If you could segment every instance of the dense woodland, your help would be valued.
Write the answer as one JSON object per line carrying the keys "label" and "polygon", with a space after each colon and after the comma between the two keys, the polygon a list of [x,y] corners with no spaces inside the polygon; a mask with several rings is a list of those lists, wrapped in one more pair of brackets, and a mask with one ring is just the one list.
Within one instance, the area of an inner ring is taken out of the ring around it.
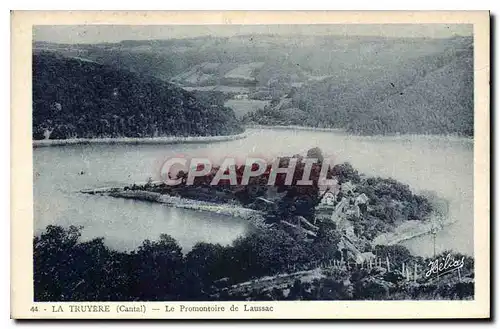
{"label": "dense woodland", "polygon": [[472,45],[467,48],[421,58],[410,65],[396,63],[391,69],[373,76],[363,76],[364,71],[354,68],[348,75],[325,79],[319,82],[307,84],[286,95],[287,101],[284,106],[276,98],[268,107],[249,114],[244,118],[245,122],[263,125],[300,125],[316,127],[342,128],[356,134],[392,134],[397,133],[420,134],[453,134],[467,136],[473,136],[473,64]]}
{"label": "dense woodland", "polygon": [[64,58],[53,53],[41,52],[33,56],[33,139],[55,139],[111,137],[199,136],[226,135],[243,132],[231,109],[220,106],[203,103],[187,91],[153,77],[147,77],[126,71],[118,70],[109,66],[72,58]]}
{"label": "dense woodland", "polygon": [[[290,293],[285,297],[282,289],[273,289],[267,294],[229,295],[224,288],[236,283],[288,271],[292,267],[296,269],[310,269],[315,262],[333,259],[338,256],[336,245],[338,237],[320,234],[313,244],[298,241],[282,230],[274,229],[256,232],[233,242],[229,247],[216,244],[200,243],[185,255],[174,238],[164,234],[156,241],[146,240],[138,249],[128,252],[120,252],[107,247],[103,238],[83,242],[80,238],[82,228],[72,227],[67,229],[57,226],[48,226],[44,232],[34,238],[34,301],[148,301],[245,300],[295,300],[424,299],[472,299],[474,294],[473,271],[474,263],[471,257],[455,254],[454,257],[465,257],[463,272],[469,279],[459,282],[443,278],[437,282],[406,283],[402,276],[377,267],[373,269],[331,270],[327,277],[307,282],[296,281],[289,287]],[[382,257],[389,254],[395,261],[394,266],[399,266],[402,261],[417,262],[426,268],[430,260],[412,256],[403,246],[377,246],[374,252]]]}

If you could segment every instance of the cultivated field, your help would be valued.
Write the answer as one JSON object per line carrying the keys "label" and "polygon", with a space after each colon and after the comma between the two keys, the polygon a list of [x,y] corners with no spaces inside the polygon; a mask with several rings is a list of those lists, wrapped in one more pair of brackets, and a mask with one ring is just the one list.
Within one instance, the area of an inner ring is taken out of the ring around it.
{"label": "cultivated field", "polygon": [[226,101],[224,105],[233,109],[235,113],[236,117],[241,118],[247,113],[255,111],[259,109],[263,109],[267,105],[268,105],[270,101],[262,100],[236,100],[233,99]]}

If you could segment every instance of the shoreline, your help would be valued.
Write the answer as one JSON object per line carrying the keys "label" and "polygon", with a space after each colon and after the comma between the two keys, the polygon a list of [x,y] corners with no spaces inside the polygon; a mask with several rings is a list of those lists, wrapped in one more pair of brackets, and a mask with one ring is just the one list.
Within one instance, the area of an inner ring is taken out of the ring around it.
{"label": "shoreline", "polygon": [[[154,192],[139,190],[125,190],[124,187],[104,187],[100,188],[81,190],[80,192],[86,194],[108,196],[127,199],[157,203],[176,208],[214,213],[235,217],[247,220],[257,227],[263,227],[268,226],[264,223],[263,212],[238,205],[216,203],[185,198]],[[371,242],[371,246],[382,245],[395,245],[419,237],[430,234],[434,226],[432,221],[408,221],[394,227],[394,232],[382,233],[376,236]],[[452,220],[447,220],[442,222],[442,229],[456,222]]]}
{"label": "shoreline", "polygon": [[242,139],[248,137],[248,132],[244,132],[239,134],[233,135],[209,136],[186,136],[188,137],[178,136],[152,137],[140,138],[123,137],[115,138],[87,138],[65,139],[57,139],[33,140],[31,145],[35,148],[40,147],[56,146],[77,145],[102,144],[152,144],[150,145],[159,144],[178,144],[201,143],[206,143],[230,141]]}
{"label": "shoreline", "polygon": [[[381,245],[394,245],[417,238],[423,236],[431,234],[434,227],[433,221],[427,221],[423,222],[419,221],[408,221],[396,226],[393,232],[389,232],[380,234],[375,237],[372,242],[372,246]],[[457,222],[456,221],[449,219],[441,222],[441,230]]]}
{"label": "shoreline", "polygon": [[279,125],[258,125],[249,124],[245,125],[246,130],[247,129],[263,129],[296,130],[310,131],[327,132],[340,132],[345,133],[346,131],[345,129],[339,128],[329,128],[311,127],[305,126],[291,125],[287,126]]}
{"label": "shoreline", "polygon": [[109,196],[111,197],[136,200],[156,203],[172,207],[196,211],[215,213],[239,218],[247,220],[257,227],[262,227],[267,226],[264,222],[263,212],[237,205],[227,204],[222,204],[185,198],[154,192],[138,190],[126,190],[121,187],[107,187],[103,188],[80,190],[80,192],[85,194]]}
{"label": "shoreline", "polygon": [[406,140],[411,139],[423,138],[429,140],[443,139],[455,141],[461,141],[472,142],[474,141],[473,136],[465,136],[454,134],[421,134],[399,133],[385,134],[363,134],[350,132],[343,128],[326,128],[302,126],[290,125],[291,126],[273,125],[256,125],[248,124],[244,126],[247,129],[260,129],[293,130],[311,131],[322,132],[345,133],[352,137],[361,138],[378,139],[385,138]]}

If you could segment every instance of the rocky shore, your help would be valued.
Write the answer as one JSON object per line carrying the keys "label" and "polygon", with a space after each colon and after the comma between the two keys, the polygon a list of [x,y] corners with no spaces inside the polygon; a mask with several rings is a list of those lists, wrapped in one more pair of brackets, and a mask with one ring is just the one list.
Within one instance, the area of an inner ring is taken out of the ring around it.
{"label": "rocky shore", "polygon": [[207,143],[229,141],[242,139],[247,137],[248,133],[245,132],[237,135],[217,136],[189,136],[185,137],[181,136],[171,136],[147,138],[130,138],[126,137],[112,138],[90,138],[68,139],[53,139],[33,140],[32,145],[35,147],[58,146],[88,144],[162,144],[175,144],[198,143]]}
{"label": "rocky shore", "polygon": [[248,124],[244,127],[251,129],[271,129],[292,130],[310,131],[327,132],[345,132],[345,129],[339,128],[330,128],[312,127],[296,125],[264,125],[252,124]]}
{"label": "rocky shore", "polygon": [[263,217],[264,213],[260,211],[233,204],[222,204],[213,202],[203,201],[179,197],[161,193],[142,190],[132,190],[120,187],[108,187],[103,188],[84,190],[80,191],[81,193],[103,195],[117,198],[132,199],[142,201],[153,202],[163,204],[167,206],[198,211],[211,212],[245,219],[249,221],[254,225],[260,227],[265,226]]}
{"label": "rocky shore", "polygon": [[[174,196],[162,193],[143,190],[132,190],[126,187],[105,187],[103,188],[89,189],[80,191],[81,193],[108,196],[117,198],[132,199],[142,201],[159,203],[171,207],[216,213],[241,218],[249,221],[254,225],[260,227],[266,226],[264,219],[265,212],[235,204],[210,202]],[[451,219],[447,219],[435,220],[429,219],[425,221],[407,221],[395,226],[391,232],[385,232],[378,235],[371,241],[371,246],[382,245],[395,245],[407,240],[432,233],[433,229],[436,229],[436,224],[441,229],[455,222]],[[438,217],[436,214],[431,217]]]}
{"label": "rocky shore", "polygon": [[439,216],[433,216],[428,221],[411,221],[402,223],[394,228],[394,232],[388,232],[378,235],[372,242],[372,246],[381,245],[393,245],[425,235],[432,234],[433,230],[440,229],[444,229],[444,227],[449,226],[457,221],[451,218],[442,219],[434,218]]}

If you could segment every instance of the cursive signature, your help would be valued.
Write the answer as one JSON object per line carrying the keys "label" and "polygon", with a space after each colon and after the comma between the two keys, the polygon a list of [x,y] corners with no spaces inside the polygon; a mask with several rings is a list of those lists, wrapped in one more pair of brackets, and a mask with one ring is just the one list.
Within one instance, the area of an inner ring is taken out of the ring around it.
{"label": "cursive signature", "polygon": [[449,254],[445,257],[439,258],[431,261],[428,265],[429,269],[425,274],[426,277],[429,277],[435,273],[438,277],[445,274],[453,271],[458,270],[464,266],[464,257],[457,259],[453,258],[451,254]]}

